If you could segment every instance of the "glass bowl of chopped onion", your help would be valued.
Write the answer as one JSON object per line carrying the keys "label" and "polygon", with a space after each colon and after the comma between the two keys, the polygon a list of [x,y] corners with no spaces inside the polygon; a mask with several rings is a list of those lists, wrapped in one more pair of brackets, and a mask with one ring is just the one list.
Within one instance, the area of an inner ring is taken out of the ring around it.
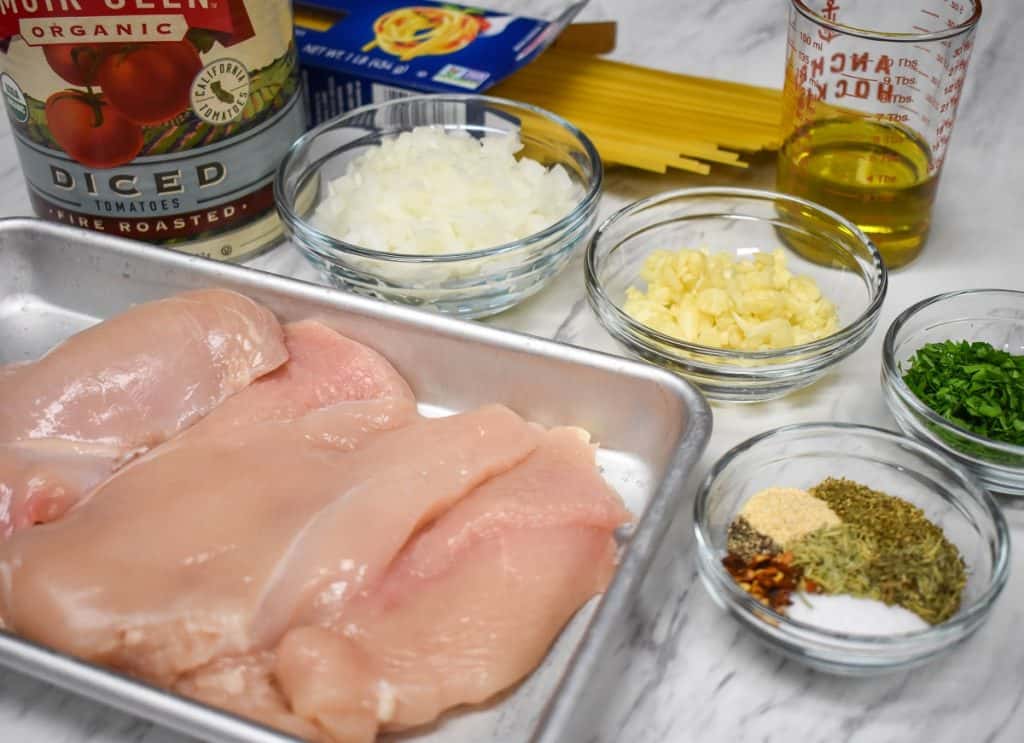
{"label": "glass bowl of chopped onion", "polygon": [[499,313],[535,293],[558,273],[593,229],[602,183],[602,165],[596,149],[584,134],[562,118],[531,105],[486,96],[445,94],[404,97],[358,108],[311,130],[297,141],[280,165],[274,185],[276,205],[292,242],[331,284],[366,296],[465,318],[477,318]]}
{"label": "glass bowl of chopped onion", "polygon": [[976,478],[943,453],[902,434],[868,426],[839,423],[810,423],[782,427],[748,439],[722,456],[705,478],[695,500],[694,517],[698,571],[713,600],[768,646],[812,668],[840,675],[870,675],[905,670],[929,661],[959,645],[983,625],[1007,581],[1010,549],[1007,523],[995,501]]}
{"label": "glass bowl of chopped onion", "polygon": [[602,223],[590,241],[585,262],[587,294],[593,310],[609,333],[637,356],[689,378],[711,399],[738,402],[755,402],[780,397],[817,381],[829,368],[860,348],[875,328],[887,287],[887,272],[877,249],[857,227],[837,214],[805,200],[769,191],[713,187],[669,191],[628,205]]}
{"label": "glass bowl of chopped onion", "polygon": [[969,469],[993,492],[1024,497],[1024,292],[1004,289],[980,289],[952,292],[930,297],[906,309],[891,325],[884,340],[881,378],[887,405],[902,430],[920,440],[938,448]]}

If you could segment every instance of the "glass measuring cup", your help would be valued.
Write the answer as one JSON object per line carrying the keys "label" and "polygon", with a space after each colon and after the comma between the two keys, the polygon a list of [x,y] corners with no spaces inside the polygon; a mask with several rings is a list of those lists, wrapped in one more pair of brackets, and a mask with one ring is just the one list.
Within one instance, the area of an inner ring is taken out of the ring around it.
{"label": "glass measuring cup", "polygon": [[875,243],[890,269],[907,264],[919,254],[929,231],[932,208],[971,53],[975,28],[982,12],[979,0],[791,0],[784,96],[783,145],[779,153],[777,189],[829,207],[857,224]]}

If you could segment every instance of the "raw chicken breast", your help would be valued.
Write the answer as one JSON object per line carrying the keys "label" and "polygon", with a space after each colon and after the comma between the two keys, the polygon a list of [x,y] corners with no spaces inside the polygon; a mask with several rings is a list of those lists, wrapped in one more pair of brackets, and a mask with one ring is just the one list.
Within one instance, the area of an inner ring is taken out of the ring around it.
{"label": "raw chicken breast", "polygon": [[373,350],[336,332],[318,321],[307,320],[285,325],[285,342],[289,358],[288,362],[224,402],[191,431],[212,435],[218,429],[270,420],[287,421],[339,402],[395,398],[413,401],[414,397],[406,382],[385,358]]}
{"label": "raw chicken breast", "polygon": [[[210,318],[197,311],[190,321],[194,332],[208,327],[207,364],[226,390],[218,400],[209,376],[186,384],[181,376],[198,371],[144,346],[142,330],[124,350],[139,375],[151,364],[149,386],[114,363],[84,376],[84,384],[49,405],[18,365],[0,368],[0,395],[15,394],[17,380],[38,399],[21,405],[20,419],[0,411],[0,524],[21,529],[0,543],[0,627],[53,648],[123,671],[302,738],[347,743],[371,742],[379,733],[427,724],[452,707],[485,701],[521,680],[539,664],[562,627],[589,598],[604,590],[613,572],[617,548],[612,532],[629,518],[619,498],[600,477],[586,433],[574,428],[543,430],[499,405],[438,419],[421,418],[409,386],[382,356],[314,321],[285,326],[281,354],[291,357],[256,374],[254,357],[226,361],[256,343],[215,337]],[[42,411],[58,424],[43,435],[29,419]],[[175,394],[183,415],[169,423]],[[77,355],[92,364],[87,343]],[[155,383],[167,374],[166,395]],[[184,335],[165,347],[182,347]]]}
{"label": "raw chicken breast", "polygon": [[204,666],[199,672],[184,676],[175,686],[175,690],[181,694],[200,700],[209,705],[261,723],[299,738],[311,741],[324,740],[321,731],[314,723],[293,714],[273,678],[273,667],[276,662],[276,654],[268,651],[245,656],[223,658]]}
{"label": "raw chicken breast", "polygon": [[[611,532],[629,518],[619,498],[601,478],[595,466],[593,450],[576,429],[556,429],[544,435],[541,445],[519,466],[484,483],[412,539],[383,578],[322,623],[297,627],[284,635],[272,669],[266,653],[256,658],[224,659],[183,679],[177,691],[291,731],[304,720],[316,722],[322,739],[346,743],[373,741],[379,729],[399,729],[430,722],[452,706],[483,701],[516,683],[536,667],[563,626],[586,600],[605,588],[613,572],[616,549]],[[237,693],[237,679],[246,679],[245,689],[262,689],[262,694]]]}
{"label": "raw chicken breast", "polygon": [[[354,593],[368,576],[379,575],[413,530],[486,479],[515,465],[535,448],[540,433],[509,410],[496,406],[442,419],[418,420],[411,400],[391,399],[341,403],[290,421],[270,421],[233,429],[231,436],[183,435],[127,466],[59,521],[18,533],[0,547],[0,615],[8,628],[44,644],[167,685],[184,672],[222,656],[266,649],[279,639],[310,590],[326,582],[341,601],[347,584]],[[338,522],[332,551],[319,552],[323,524]]]}
{"label": "raw chicken breast", "polygon": [[409,571],[397,581],[405,584],[401,595],[392,592],[357,608],[341,631],[306,625],[287,633],[279,648],[275,677],[296,716],[317,722],[325,739],[337,743],[370,743],[381,729],[401,729],[433,721],[446,710],[459,705],[483,702],[520,681],[536,668],[565,624],[588,599],[604,590],[613,572],[615,549],[606,529],[565,526],[516,530],[479,542],[443,575],[430,580]]}
{"label": "raw chicken breast", "polygon": [[164,441],[201,417],[232,394],[287,361],[282,328],[268,309],[233,291],[214,289],[189,292],[138,306],[76,334],[33,363],[15,365],[10,373],[0,376],[0,442],[50,438],[112,444],[127,453]]}
{"label": "raw chicken breast", "polygon": [[[0,446],[7,447],[0,457],[0,539],[42,517],[55,518],[125,461],[176,435],[257,378],[283,364],[288,357],[280,324],[266,308],[235,292],[213,289],[185,293],[171,298],[143,304],[71,337],[36,362],[11,365],[0,370]],[[45,485],[35,486],[24,476],[28,467]]]}
{"label": "raw chicken breast", "polygon": [[0,445],[0,539],[17,530],[56,520],[81,499],[83,494],[107,477],[117,464],[121,453],[116,447],[102,444],[76,443],[53,439],[39,439]]}

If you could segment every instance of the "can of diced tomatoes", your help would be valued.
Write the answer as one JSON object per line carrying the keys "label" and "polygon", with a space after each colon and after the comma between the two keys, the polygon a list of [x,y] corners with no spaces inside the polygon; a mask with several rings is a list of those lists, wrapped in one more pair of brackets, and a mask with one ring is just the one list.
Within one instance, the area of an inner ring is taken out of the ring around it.
{"label": "can of diced tomatoes", "polygon": [[282,232],[273,205],[272,180],[277,163],[304,128],[290,0],[0,0],[0,91],[7,110],[34,210],[44,218],[222,260],[246,260],[276,242]]}

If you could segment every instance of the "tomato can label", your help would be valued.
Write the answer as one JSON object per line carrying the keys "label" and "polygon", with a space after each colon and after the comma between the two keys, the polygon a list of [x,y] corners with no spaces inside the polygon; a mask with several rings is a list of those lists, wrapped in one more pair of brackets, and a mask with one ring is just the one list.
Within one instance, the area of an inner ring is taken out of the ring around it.
{"label": "tomato can label", "polygon": [[305,117],[299,93],[290,1],[286,0],[0,0],[0,96],[8,113],[34,209],[43,218],[224,260],[244,260],[277,241],[282,231],[273,205],[272,182],[278,161],[304,129]]}

